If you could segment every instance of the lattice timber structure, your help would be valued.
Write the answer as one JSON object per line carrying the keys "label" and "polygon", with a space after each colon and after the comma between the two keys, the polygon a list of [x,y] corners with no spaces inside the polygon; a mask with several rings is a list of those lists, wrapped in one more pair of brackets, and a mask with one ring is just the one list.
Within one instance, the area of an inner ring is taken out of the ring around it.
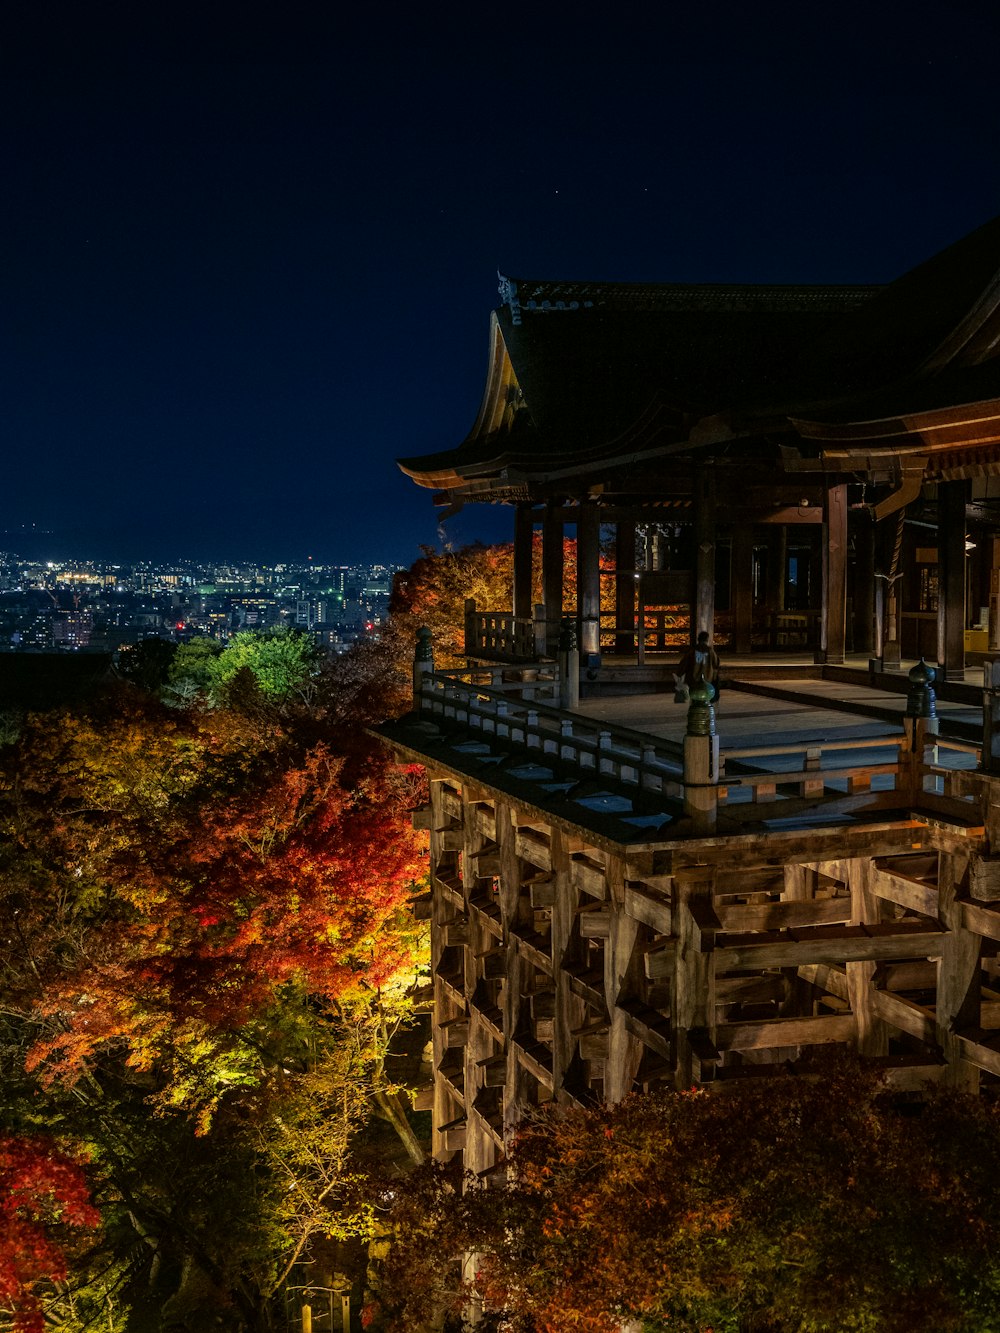
{"label": "lattice timber structure", "polygon": [[[428,639],[416,661],[414,712],[381,731],[400,754],[427,767],[435,989],[435,1151],[480,1172],[497,1160],[507,1131],[537,1101],[617,1100],[631,1090],[779,1076],[818,1046],[854,1046],[903,1087],[938,1079],[969,1090],[1000,1076],[1000,569],[1000,217],[885,286],[661,285],[504,278],[489,328],[490,362],[479,413],[465,440],[399,465],[449,516],[466,504],[507,504],[513,516],[512,592],[503,607],[466,606],[466,670],[435,673]],[[646,651],[670,657],[691,687],[691,711],[670,715],[674,688],[666,661],[646,662]],[[716,736],[710,695],[721,668],[724,700],[746,691]],[[935,661],[942,691],[938,726],[922,654]],[[965,673],[987,659],[987,701]],[[627,691],[638,701],[631,713],[614,702]]]}
{"label": "lattice timber structure", "polygon": [[[429,831],[435,1016],[434,1151],[441,1160],[462,1151],[466,1168],[481,1173],[501,1157],[504,1138],[530,1107],[554,1098],[569,1104],[619,1099],[632,1090],[784,1075],[817,1046],[849,1046],[885,1066],[890,1084],[910,1089],[938,1079],[970,1091],[1000,1075],[1000,861],[988,853],[1000,833],[1000,778],[969,768],[947,768],[933,717],[906,716],[900,737],[879,737],[852,751],[844,740],[809,746],[760,746],[740,749],[742,777],[728,779],[705,690],[695,691],[683,745],[649,744],[615,727],[587,736],[587,721],[532,702],[522,706],[490,689],[445,678],[452,705],[432,707],[440,681],[425,675],[420,710],[382,731],[399,752],[428,766],[431,802],[414,819]],[[911,672],[910,714],[923,712],[924,668]],[[953,743],[971,764],[975,746]]]}

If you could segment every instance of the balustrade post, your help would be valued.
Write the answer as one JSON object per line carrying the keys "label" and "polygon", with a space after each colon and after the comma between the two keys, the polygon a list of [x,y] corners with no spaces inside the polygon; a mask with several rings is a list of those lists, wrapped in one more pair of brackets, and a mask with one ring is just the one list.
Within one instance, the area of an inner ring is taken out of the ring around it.
{"label": "balustrade post", "polygon": [[562,709],[575,710],[579,704],[579,653],[574,622],[571,617],[564,617],[561,622],[558,655],[559,693],[559,704]]}
{"label": "balustrade post", "polygon": [[571,719],[562,719],[560,723],[560,741],[559,754],[561,759],[568,759],[572,760],[575,756],[575,751],[573,746],[564,744],[566,739],[573,740],[573,723]]}
{"label": "balustrade post", "polygon": [[414,710],[420,711],[425,678],[433,674],[434,669],[432,632],[428,626],[423,626],[416,632],[416,642],[412,676],[413,688]]}
{"label": "balustrade post", "polygon": [[708,835],[715,831],[717,824],[719,770],[719,740],[715,732],[715,717],[711,702],[714,692],[712,684],[698,680],[691,688],[683,755],[684,813],[690,819],[692,831],[697,835]]}
{"label": "balustrade post", "polygon": [[[822,796],[824,789],[824,781],[821,776],[814,778],[807,778],[802,781],[802,797]],[[817,772],[821,769],[822,751],[820,747],[811,747],[806,750],[804,765],[804,770],[808,772]]]}
{"label": "balustrade post", "polygon": [[527,748],[542,748],[542,742],[539,732],[539,716],[537,710],[533,709],[527,711],[525,741]]}
{"label": "balustrade post", "polygon": [[[909,800],[917,804],[923,789],[923,772],[926,750],[930,737],[937,735],[939,726],[936,710],[936,699],[932,685],[937,673],[922,659],[908,673],[908,688],[904,730],[906,738],[905,760],[906,768],[905,780],[902,784]],[[901,768],[905,755],[901,754]]]}

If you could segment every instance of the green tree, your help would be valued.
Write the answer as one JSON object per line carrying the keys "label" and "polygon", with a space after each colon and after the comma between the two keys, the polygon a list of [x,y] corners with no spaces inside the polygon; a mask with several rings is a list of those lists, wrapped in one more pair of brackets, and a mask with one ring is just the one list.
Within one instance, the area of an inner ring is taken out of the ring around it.
{"label": "green tree", "polygon": [[165,682],[167,687],[166,698],[172,702],[190,702],[197,694],[207,694],[212,680],[210,665],[222,652],[222,646],[211,639],[199,637],[178,645]]}
{"label": "green tree", "polygon": [[260,692],[271,704],[307,703],[313,692],[313,685],[323,658],[311,637],[302,631],[283,628],[262,632],[247,630],[234,634],[220,655],[206,660],[205,665],[209,694],[215,704],[226,703],[228,694],[242,671],[250,673]]}

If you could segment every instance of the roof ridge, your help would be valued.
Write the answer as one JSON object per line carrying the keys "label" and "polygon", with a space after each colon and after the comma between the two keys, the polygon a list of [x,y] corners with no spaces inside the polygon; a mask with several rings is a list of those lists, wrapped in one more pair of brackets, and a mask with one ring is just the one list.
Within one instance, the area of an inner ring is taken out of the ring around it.
{"label": "roof ridge", "polygon": [[499,273],[501,302],[510,307],[515,325],[520,323],[524,312],[540,313],[595,308],[634,310],[778,310],[787,308],[841,310],[862,304],[884,288],[884,284],[687,282],[660,283],[516,278]]}

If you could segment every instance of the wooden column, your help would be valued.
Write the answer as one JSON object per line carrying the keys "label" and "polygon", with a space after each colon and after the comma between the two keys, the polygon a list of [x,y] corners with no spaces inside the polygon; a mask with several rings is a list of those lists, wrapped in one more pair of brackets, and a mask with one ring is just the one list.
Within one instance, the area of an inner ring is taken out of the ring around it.
{"label": "wooden column", "polygon": [[874,620],[875,523],[868,511],[864,510],[854,514],[852,524],[854,533],[855,563],[853,586],[853,651],[871,654],[875,647]]}
{"label": "wooden column", "polygon": [[981,1020],[981,967],[982,937],[965,927],[961,896],[962,883],[968,868],[966,855],[962,853],[942,853],[940,857],[939,882],[939,918],[948,929],[939,963],[936,1011],[938,1039],[947,1064],[946,1082],[966,1092],[977,1092],[979,1088],[979,1069],[963,1058],[958,1034],[965,1028],[978,1028]]}
{"label": "wooden column", "polygon": [[578,644],[581,654],[597,654],[600,650],[600,508],[592,502],[583,502],[580,506],[577,522],[577,611],[579,626]]}
{"label": "wooden column", "polygon": [[513,553],[514,563],[513,614],[520,619],[531,620],[533,612],[532,581],[533,539],[533,514],[531,506],[527,504],[518,504],[516,509]]}
{"label": "wooden column", "polygon": [[993,653],[1000,651],[1000,538],[993,537],[990,541],[991,563],[990,576],[988,638],[989,651]]}
{"label": "wooden column", "polygon": [[627,1027],[627,1013],[618,1004],[637,993],[637,978],[633,975],[638,922],[623,911],[624,895],[625,863],[623,858],[609,855],[606,872],[608,893],[611,901],[609,931],[604,954],[604,987],[610,1022],[604,1089],[605,1099],[610,1103],[619,1101],[631,1091],[641,1062],[643,1046]]}
{"label": "wooden column", "polygon": [[516,829],[511,807],[503,801],[496,804],[495,829],[500,868],[500,902],[505,954],[504,981],[500,999],[505,1040],[506,1073],[504,1087],[503,1125],[505,1135],[512,1133],[528,1109],[527,1077],[518,1060],[512,1034],[516,1032],[520,1014],[522,989],[527,966],[517,949],[510,927],[516,922],[521,882]]}
{"label": "wooden column", "polygon": [[563,609],[563,579],[564,573],[563,550],[563,518],[561,507],[551,503],[546,508],[543,524],[542,574],[546,629],[546,655],[553,658],[558,650],[559,632]]}
{"label": "wooden column", "polygon": [[714,934],[701,926],[712,914],[715,871],[713,867],[694,867],[678,871],[675,876],[672,915],[676,947],[671,1022],[675,1069],[675,1087],[685,1089],[702,1080],[709,1070],[702,1070],[702,1057],[707,1046],[714,1042],[715,1008],[715,977]]}
{"label": "wooden column", "polygon": [[846,651],[846,566],[847,544],[847,489],[844,483],[832,484],[827,483],[824,494],[822,541],[822,572],[820,644],[815,660],[821,663],[844,663]]}
{"label": "wooden column", "polygon": [[[494,1164],[496,1157],[495,1141],[474,1110],[475,1098],[485,1084],[483,1062],[492,1056],[493,1039],[476,1012],[468,1003],[474,995],[478,979],[477,959],[493,942],[492,936],[466,907],[469,946],[464,949],[464,987],[469,1015],[469,1036],[464,1051],[464,1070],[463,1085],[467,1125],[463,1164],[465,1169],[478,1174]],[[479,792],[467,783],[463,785],[462,803],[464,836],[462,862],[466,903],[476,890],[476,871],[477,855],[486,843],[477,825],[475,799]]]}
{"label": "wooden column", "polygon": [[965,664],[964,635],[966,620],[965,591],[965,542],[968,483],[964,481],[949,481],[938,484],[938,565],[939,587],[938,614],[938,662],[942,669],[944,679],[964,679]]}
{"label": "wooden column", "polygon": [[711,467],[703,466],[697,472],[695,482],[694,543],[694,585],[691,598],[691,642],[695,643],[698,632],[705,629],[714,640],[715,589],[716,581],[716,513],[715,472]]}
{"label": "wooden column", "polygon": [[436,1161],[448,1161],[454,1153],[448,1148],[440,1128],[454,1119],[454,1105],[445,1080],[438,1071],[445,1053],[445,1039],[440,1024],[441,1016],[449,1012],[449,1002],[437,974],[443,950],[444,926],[454,913],[445,896],[434,887],[433,876],[439,871],[444,853],[444,829],[447,822],[443,802],[443,781],[431,778],[430,785],[431,827],[430,836],[430,865],[432,876],[432,893],[431,964],[434,977],[434,1018],[432,1028],[434,1081],[432,1127],[432,1155]]}
{"label": "wooden column", "polygon": [[753,530],[748,524],[738,524],[733,529],[730,583],[733,620],[733,651],[739,655],[749,655],[752,651],[753,579]]}
{"label": "wooden column", "polygon": [[585,1006],[571,989],[569,972],[561,963],[571,939],[579,895],[572,882],[567,837],[561,829],[553,827],[550,834],[551,869],[554,883],[554,897],[551,921],[551,950],[555,988],[555,1009],[552,1044],[554,1093],[558,1101],[566,1102],[568,1097],[563,1085],[577,1048],[577,1038],[572,1034],[582,1023]]}
{"label": "wooden column", "polygon": [[[848,998],[855,1021],[855,1045],[859,1054],[871,1056],[886,1056],[889,1048],[889,1034],[887,1026],[877,1015],[877,992],[873,983],[877,965],[874,961],[848,961],[846,965]],[[873,890],[874,865],[870,858],[858,858],[847,863],[846,876],[852,899],[851,925],[877,925],[880,921],[880,902]]]}
{"label": "wooden column", "polygon": [[772,614],[779,614],[785,610],[785,598],[787,578],[787,526],[782,524],[773,526],[769,529],[766,601]]}
{"label": "wooden column", "polygon": [[616,527],[615,552],[616,594],[616,653],[632,653],[635,648],[634,622],[636,599],[635,557],[636,524],[633,516],[625,518],[619,517]]}

